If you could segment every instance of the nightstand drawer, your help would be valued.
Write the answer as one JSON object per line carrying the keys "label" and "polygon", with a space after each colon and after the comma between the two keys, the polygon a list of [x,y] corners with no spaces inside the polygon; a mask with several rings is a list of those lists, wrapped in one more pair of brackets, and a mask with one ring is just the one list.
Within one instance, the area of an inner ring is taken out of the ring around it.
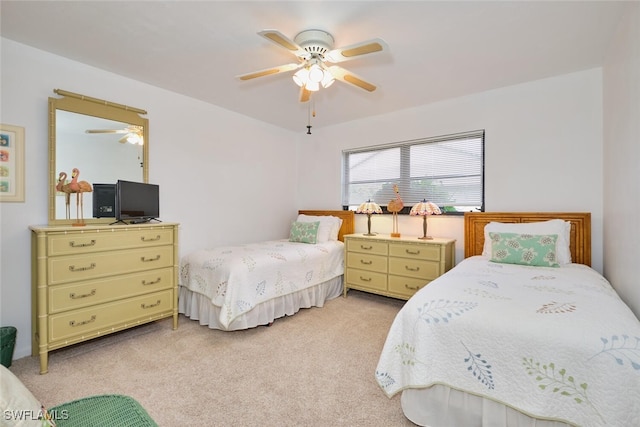
{"label": "nightstand drawer", "polygon": [[393,256],[426,260],[439,261],[440,257],[441,245],[414,244],[390,243],[389,246],[389,256]]}
{"label": "nightstand drawer", "polygon": [[386,242],[374,241],[362,239],[349,239],[347,242],[347,246],[346,250],[349,252],[355,252],[382,255],[386,256],[388,253],[388,245]]}
{"label": "nightstand drawer", "polygon": [[347,253],[347,261],[346,266],[352,268],[360,269],[370,271],[385,273],[387,272],[387,257],[385,256],[364,254],[360,253],[353,253],[349,252],[351,253]]}
{"label": "nightstand drawer", "polygon": [[439,263],[431,261],[403,258],[393,258],[389,257],[389,274],[392,274],[430,280],[434,279],[441,274]]}
{"label": "nightstand drawer", "polygon": [[387,274],[379,273],[357,269],[347,268],[346,273],[346,283],[350,284],[383,291],[387,289]]}
{"label": "nightstand drawer", "polygon": [[389,279],[389,291],[395,294],[399,294],[407,298],[407,299],[414,295],[417,291],[426,286],[430,281],[425,279],[420,279],[400,276],[390,275],[388,281]]}

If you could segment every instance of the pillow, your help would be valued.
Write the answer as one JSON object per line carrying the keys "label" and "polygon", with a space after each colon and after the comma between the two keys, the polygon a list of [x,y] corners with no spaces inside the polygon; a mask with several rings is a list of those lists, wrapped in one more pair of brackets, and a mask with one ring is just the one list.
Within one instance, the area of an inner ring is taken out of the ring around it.
{"label": "pillow", "polygon": [[47,412],[41,404],[18,378],[8,369],[4,365],[0,365],[0,398],[2,414],[2,418],[10,425],[17,426],[30,426],[39,427],[56,425],[45,419],[38,420],[39,417],[44,418],[47,416]]}
{"label": "pillow", "polygon": [[534,266],[559,267],[559,264],[556,259],[556,246],[559,235],[540,235],[509,233],[490,232],[491,256],[490,260],[494,262]]}
{"label": "pillow", "polygon": [[342,219],[332,216],[312,216],[303,214],[299,214],[297,220],[299,222],[320,222],[317,243],[323,243],[328,241],[337,240],[338,234],[342,223]]}
{"label": "pillow", "polygon": [[320,222],[299,222],[295,221],[297,222],[293,222],[290,230],[290,234],[289,241],[293,242],[308,243],[314,244],[317,242],[317,238]]}
{"label": "pillow", "polygon": [[542,235],[557,235],[556,250],[556,261],[561,265],[567,264],[571,263],[570,240],[571,223],[560,219],[556,219],[547,221],[526,223],[509,223],[491,222],[484,227],[484,243],[482,255],[488,258],[491,258],[491,244],[489,236],[490,232],[527,234]]}

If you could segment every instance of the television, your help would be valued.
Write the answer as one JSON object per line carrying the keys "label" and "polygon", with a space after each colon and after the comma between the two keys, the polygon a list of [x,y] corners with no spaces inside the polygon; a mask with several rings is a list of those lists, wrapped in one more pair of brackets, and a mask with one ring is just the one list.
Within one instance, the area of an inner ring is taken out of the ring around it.
{"label": "television", "polygon": [[155,184],[118,180],[116,184],[116,199],[115,204],[116,222],[122,222],[139,223],[148,222],[152,220],[159,220],[159,186]]}
{"label": "television", "polygon": [[109,217],[113,218],[115,215],[116,184],[109,184],[93,183],[93,217],[98,218]]}

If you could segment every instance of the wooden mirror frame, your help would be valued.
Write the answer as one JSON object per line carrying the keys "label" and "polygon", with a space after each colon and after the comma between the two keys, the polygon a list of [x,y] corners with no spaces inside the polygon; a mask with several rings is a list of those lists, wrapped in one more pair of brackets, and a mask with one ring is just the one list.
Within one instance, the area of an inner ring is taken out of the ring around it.
{"label": "wooden mirror frame", "polygon": [[[142,176],[143,182],[148,183],[149,151],[149,138],[148,119],[140,116],[148,113],[144,110],[127,106],[58,89],[54,89],[54,93],[63,97],[57,98],[50,97],[48,102],[49,108],[49,187],[48,192],[49,202],[48,225],[72,225],[76,219],[56,219],[56,186],[58,179],[56,161],[56,111],[61,110],[116,121],[133,125],[142,126],[144,143],[142,147]],[[105,217],[101,218],[88,218],[83,221],[88,224],[99,224],[110,223],[114,221],[114,217]]]}

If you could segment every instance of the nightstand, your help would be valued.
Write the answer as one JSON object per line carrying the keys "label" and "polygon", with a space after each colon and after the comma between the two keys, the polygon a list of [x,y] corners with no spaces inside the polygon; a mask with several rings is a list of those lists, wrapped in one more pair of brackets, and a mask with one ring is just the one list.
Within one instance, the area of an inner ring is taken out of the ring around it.
{"label": "nightstand", "polygon": [[428,240],[422,240],[415,236],[406,236],[398,238],[387,235],[365,236],[361,234],[351,234],[344,236],[345,248],[345,263],[344,296],[346,297],[348,289],[354,289],[401,299],[408,299],[420,289],[453,267],[455,260],[455,239],[435,238]]}

